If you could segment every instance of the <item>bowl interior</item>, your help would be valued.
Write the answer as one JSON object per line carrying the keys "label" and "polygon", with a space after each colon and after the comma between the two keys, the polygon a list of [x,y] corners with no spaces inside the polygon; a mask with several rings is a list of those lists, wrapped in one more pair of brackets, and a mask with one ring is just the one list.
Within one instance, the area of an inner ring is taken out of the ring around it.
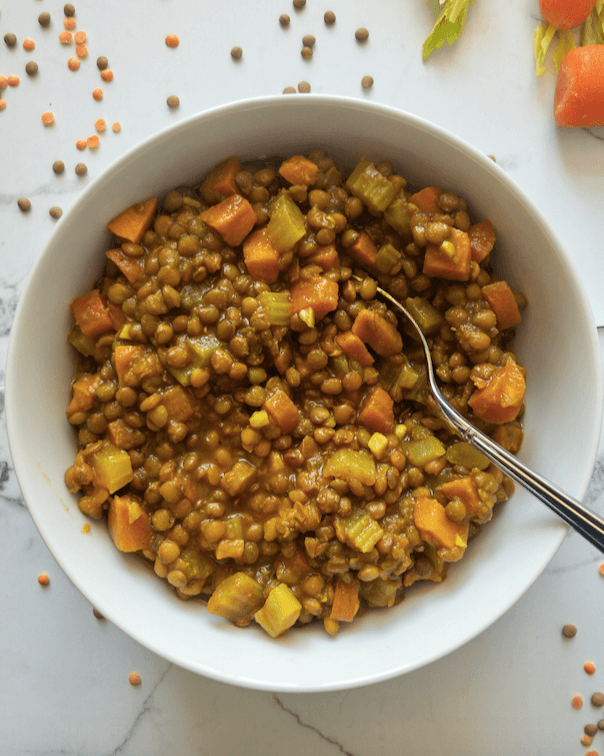
{"label": "bowl interior", "polygon": [[592,471],[599,437],[602,386],[596,332],[584,292],[570,264],[542,217],[498,167],[471,147],[422,120],[388,108],[342,98],[307,96],[246,101],[198,115],[152,138],[124,156],[93,183],[61,221],[33,271],[18,308],[10,345],[7,378],[7,413],[11,450],[21,489],[41,535],[71,580],[105,616],[148,648],[186,668],[226,682],[270,690],[306,691],[344,688],[382,680],[422,666],[454,650],[490,625],[524,593],[550,560],[565,535],[566,527],[522,489],[502,507],[442,585],[413,589],[396,609],[371,612],[331,639],[320,627],[306,628],[273,642],[258,628],[238,629],[208,614],[201,601],[182,602],[140,561],[116,551],[103,523],[93,523],[90,534],[81,533],[85,519],[62,479],[76,452],[73,431],[65,419],[73,359],[65,337],[70,326],[69,301],[90,288],[102,269],[105,247],[111,243],[105,224],[127,205],[198,179],[221,159],[233,153],[244,159],[304,152],[321,145],[336,161],[352,167],[363,154],[376,161],[390,159],[412,185],[440,185],[464,196],[477,217],[490,217],[498,233],[497,268],[513,286],[525,292],[529,302],[517,340],[519,358],[529,371],[523,461],[580,499],[584,493]]}

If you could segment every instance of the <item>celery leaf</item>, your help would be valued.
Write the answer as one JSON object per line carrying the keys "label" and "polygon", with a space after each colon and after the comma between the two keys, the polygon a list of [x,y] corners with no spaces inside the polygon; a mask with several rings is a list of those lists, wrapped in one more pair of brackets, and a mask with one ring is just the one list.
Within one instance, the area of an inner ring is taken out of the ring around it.
{"label": "celery leaf", "polygon": [[581,42],[583,46],[600,44],[604,44],[604,0],[598,0],[595,5],[590,15],[584,23]]}
{"label": "celery leaf", "polygon": [[440,48],[446,42],[451,46],[460,36],[464,28],[468,11],[469,4],[475,0],[446,0],[431,32],[426,39],[421,50],[424,62],[434,50]]}
{"label": "celery leaf", "polygon": [[533,33],[533,42],[536,65],[536,75],[540,76],[544,74],[546,70],[544,64],[545,56],[555,33],[557,29],[552,25],[545,26],[540,22]]}
{"label": "celery leaf", "polygon": [[563,59],[567,52],[568,52],[576,46],[572,32],[568,30],[564,31],[559,31],[559,39],[554,54],[554,61],[556,66],[556,70],[559,71]]}

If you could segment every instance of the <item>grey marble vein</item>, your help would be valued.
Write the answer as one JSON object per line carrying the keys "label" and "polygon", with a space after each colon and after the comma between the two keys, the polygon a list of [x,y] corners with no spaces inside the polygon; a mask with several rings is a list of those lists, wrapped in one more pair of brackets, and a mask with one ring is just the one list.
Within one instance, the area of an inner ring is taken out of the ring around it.
{"label": "grey marble vein", "polygon": [[276,694],[273,694],[273,700],[280,709],[294,718],[299,725],[317,734],[322,739],[331,745],[335,746],[346,756],[355,756],[351,752],[347,750],[336,740],[326,735],[314,726],[302,720],[300,716],[286,706]]}

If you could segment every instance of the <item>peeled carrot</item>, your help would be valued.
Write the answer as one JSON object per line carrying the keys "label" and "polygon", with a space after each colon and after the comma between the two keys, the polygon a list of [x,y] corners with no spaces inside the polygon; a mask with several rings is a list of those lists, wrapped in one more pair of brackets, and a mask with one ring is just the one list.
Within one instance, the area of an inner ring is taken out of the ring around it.
{"label": "peeled carrot", "polygon": [[215,167],[206,177],[200,188],[202,194],[217,195],[216,200],[223,199],[239,192],[238,186],[235,181],[235,177],[240,169],[240,162],[237,156],[231,156]]}
{"label": "peeled carrot", "polygon": [[292,432],[298,424],[300,420],[300,414],[298,408],[285,392],[284,390],[278,389],[264,403],[263,408],[269,415],[274,422],[279,426],[284,434]]}
{"label": "peeled carrot", "polygon": [[420,211],[430,214],[442,213],[442,210],[438,202],[438,197],[443,193],[442,189],[435,187],[427,187],[412,195],[409,199],[409,202],[415,204]]}
{"label": "peeled carrot", "polygon": [[390,323],[383,317],[371,310],[363,309],[357,316],[352,326],[352,332],[364,342],[369,345],[379,354],[384,357],[394,356],[402,351],[402,338],[396,327]]}
{"label": "peeled carrot", "polygon": [[441,491],[450,502],[456,497],[462,500],[465,506],[468,515],[473,515],[477,514],[482,505],[478,492],[477,486],[469,476],[445,482],[441,486]]}
{"label": "peeled carrot", "polygon": [[271,284],[277,281],[279,273],[279,269],[278,265],[280,257],[280,253],[273,245],[268,235],[267,228],[265,227],[252,232],[244,241],[243,246],[243,254],[245,263],[252,278],[261,280]]}
{"label": "peeled carrot", "polygon": [[508,362],[494,374],[485,386],[474,391],[467,402],[477,416],[489,423],[500,424],[510,422],[515,419],[519,412],[523,402],[526,388],[524,376],[517,364],[513,362]]}
{"label": "peeled carrot", "polygon": [[444,507],[435,499],[424,497],[417,500],[414,505],[413,514],[414,524],[419,531],[423,539],[433,546],[450,550],[456,547],[464,549],[467,545],[468,526],[455,523],[448,518]]}
{"label": "peeled carrot", "polygon": [[311,264],[315,264],[323,268],[323,270],[331,270],[339,266],[339,257],[335,245],[331,244],[323,247],[320,247],[318,251],[306,258],[305,261]]}
{"label": "peeled carrot", "polygon": [[106,254],[107,258],[113,261],[123,275],[125,276],[129,283],[137,283],[144,275],[144,268],[140,258],[133,258],[126,256],[120,248],[107,250]]}
{"label": "peeled carrot", "polygon": [[360,605],[359,596],[360,581],[357,578],[347,582],[339,578],[336,582],[330,619],[340,621],[351,622],[357,614]]}
{"label": "peeled carrot", "polygon": [[496,240],[496,235],[493,227],[489,219],[485,219],[471,226],[468,232],[472,258],[476,262],[481,263],[484,259],[492,250]]}
{"label": "peeled carrot", "polygon": [[444,278],[449,280],[464,281],[469,280],[471,268],[472,256],[469,238],[466,232],[453,228],[450,235],[449,239],[440,245],[427,244],[423,268],[423,272],[426,276]]}
{"label": "peeled carrot", "polygon": [[349,247],[348,252],[351,257],[362,266],[372,265],[376,262],[378,254],[377,248],[367,233],[363,231],[361,231],[357,240]]}
{"label": "peeled carrot", "polygon": [[370,431],[386,434],[391,434],[394,422],[393,401],[389,394],[380,386],[376,386],[369,392],[364,401],[359,412],[358,418],[361,424],[365,425]]}
{"label": "peeled carrot", "polygon": [[239,194],[234,194],[221,202],[212,206],[200,214],[200,219],[219,233],[227,245],[236,247],[242,242],[255,225],[257,218],[251,204]]}
{"label": "peeled carrot", "polygon": [[590,127],[604,125],[604,45],[590,45],[572,49],[564,57],[558,75],[554,98],[554,113],[556,122],[559,126],[578,127]]}
{"label": "peeled carrot", "polygon": [[339,290],[338,283],[321,275],[311,279],[303,279],[296,282],[291,288],[292,306],[292,314],[300,313],[303,309],[312,308],[317,321],[321,319],[330,312],[336,310],[338,302]]}
{"label": "peeled carrot", "polygon": [[574,29],[582,24],[587,18],[591,12],[596,0],[540,0],[540,10],[543,20],[552,25],[556,28],[562,30]]}
{"label": "peeled carrot", "polygon": [[132,206],[128,208],[112,220],[107,226],[108,230],[115,235],[133,243],[139,243],[143,236],[150,226],[157,206],[157,198],[153,197],[144,202]]}
{"label": "peeled carrot", "polygon": [[486,299],[497,318],[497,326],[499,330],[502,330],[513,327],[521,322],[521,314],[515,297],[508,284],[504,281],[499,281],[482,287],[481,292],[483,298]]}
{"label": "peeled carrot", "polygon": [[313,184],[316,178],[318,171],[318,166],[307,158],[301,155],[295,155],[284,162],[279,169],[280,175],[293,185],[304,185],[309,186]]}
{"label": "peeled carrot", "polygon": [[349,358],[359,361],[363,366],[368,366],[374,363],[374,358],[369,351],[362,340],[355,334],[351,331],[346,331],[339,334],[336,338],[336,342],[340,348],[344,351]]}
{"label": "peeled carrot", "polygon": [[71,302],[70,307],[74,315],[75,319],[83,334],[87,337],[94,340],[103,333],[113,329],[113,324],[106,301],[98,289],[95,289]]}

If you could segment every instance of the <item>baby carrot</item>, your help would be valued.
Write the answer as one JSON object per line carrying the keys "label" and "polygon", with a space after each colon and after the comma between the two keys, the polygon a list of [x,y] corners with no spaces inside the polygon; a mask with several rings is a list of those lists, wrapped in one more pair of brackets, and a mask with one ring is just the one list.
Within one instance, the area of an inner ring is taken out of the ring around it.
{"label": "baby carrot", "polygon": [[604,45],[590,45],[572,49],[564,57],[558,75],[554,98],[554,113],[556,122],[559,126],[588,127],[604,125]]}

